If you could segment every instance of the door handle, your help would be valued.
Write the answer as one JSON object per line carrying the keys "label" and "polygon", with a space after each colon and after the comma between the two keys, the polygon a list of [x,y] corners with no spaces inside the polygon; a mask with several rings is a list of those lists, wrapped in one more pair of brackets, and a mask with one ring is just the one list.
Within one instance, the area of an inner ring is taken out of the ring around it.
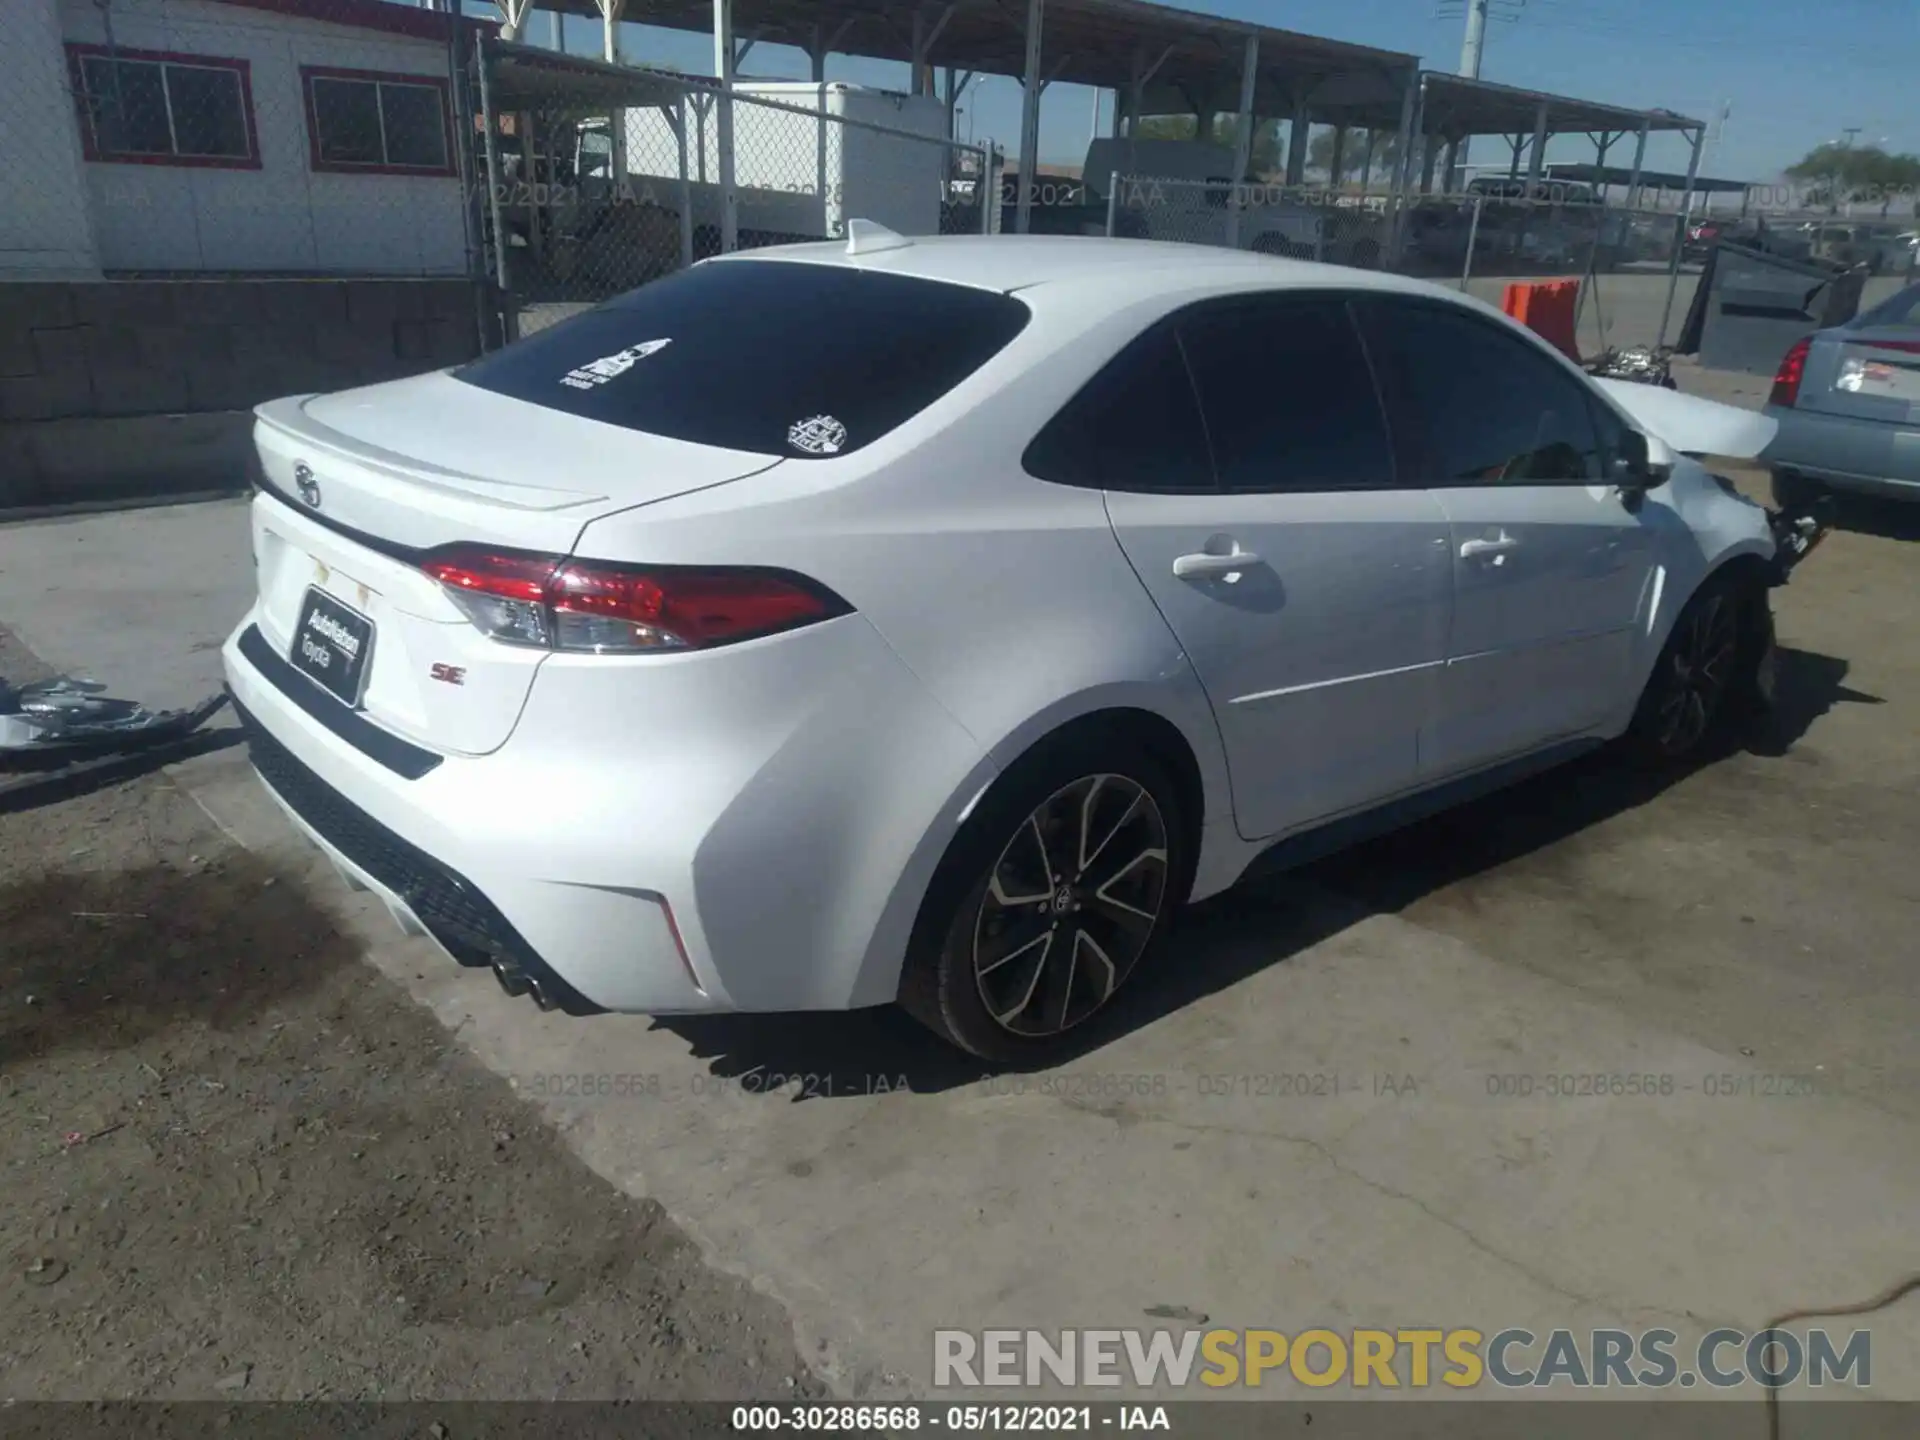
{"label": "door handle", "polygon": [[1477,538],[1463,542],[1458,549],[1462,559],[1471,559],[1489,555],[1498,556],[1517,548],[1519,542],[1503,531],[1495,538]]}
{"label": "door handle", "polygon": [[1261,563],[1260,557],[1250,552],[1236,549],[1233,554],[1218,554],[1199,552],[1179,556],[1173,561],[1172,572],[1176,578],[1186,579],[1219,577],[1246,571]]}

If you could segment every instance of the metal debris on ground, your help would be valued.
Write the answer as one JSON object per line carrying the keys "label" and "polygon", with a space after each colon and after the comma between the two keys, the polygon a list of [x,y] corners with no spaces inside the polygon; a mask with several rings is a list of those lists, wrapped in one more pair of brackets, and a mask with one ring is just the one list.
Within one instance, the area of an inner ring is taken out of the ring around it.
{"label": "metal debris on ground", "polygon": [[122,751],[181,739],[202,727],[225,704],[225,695],[216,696],[189,710],[152,710],[137,702],[108,697],[98,682],[62,676],[17,687],[0,678],[0,755],[97,754]]}
{"label": "metal debris on ground", "polygon": [[1677,388],[1671,374],[1672,349],[1667,347],[1627,346],[1608,348],[1601,356],[1585,365],[1589,373],[1600,378],[1623,380],[1655,385],[1669,389]]}
{"label": "metal debris on ground", "polygon": [[[79,783],[89,788],[127,777],[131,770],[175,762],[238,740],[238,730],[204,730],[207,724],[227,702],[223,693],[185,710],[153,710],[137,702],[109,697],[98,682],[62,676],[15,687],[0,676],[0,812],[60,798]],[[8,779],[7,771],[25,772]]]}

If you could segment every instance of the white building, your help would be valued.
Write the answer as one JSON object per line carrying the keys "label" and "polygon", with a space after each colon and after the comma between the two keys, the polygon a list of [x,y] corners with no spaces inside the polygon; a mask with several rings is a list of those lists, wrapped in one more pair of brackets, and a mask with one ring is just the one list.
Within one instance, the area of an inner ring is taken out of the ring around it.
{"label": "white building", "polygon": [[470,243],[454,123],[451,17],[377,0],[6,0],[7,35],[0,52],[0,278],[74,278],[128,272],[450,275],[468,272]]}

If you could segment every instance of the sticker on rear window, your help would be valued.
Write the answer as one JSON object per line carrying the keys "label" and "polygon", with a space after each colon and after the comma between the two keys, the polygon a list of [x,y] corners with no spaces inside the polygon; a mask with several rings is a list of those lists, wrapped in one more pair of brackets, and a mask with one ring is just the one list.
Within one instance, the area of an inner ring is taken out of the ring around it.
{"label": "sticker on rear window", "polygon": [[788,432],[788,441],[793,447],[809,454],[828,455],[838,453],[846,443],[847,433],[845,426],[831,415],[818,415],[792,425]]}
{"label": "sticker on rear window", "polygon": [[559,382],[574,389],[589,390],[605,384],[623,374],[640,360],[657,352],[672,343],[670,338],[650,340],[589,362],[570,371]]}

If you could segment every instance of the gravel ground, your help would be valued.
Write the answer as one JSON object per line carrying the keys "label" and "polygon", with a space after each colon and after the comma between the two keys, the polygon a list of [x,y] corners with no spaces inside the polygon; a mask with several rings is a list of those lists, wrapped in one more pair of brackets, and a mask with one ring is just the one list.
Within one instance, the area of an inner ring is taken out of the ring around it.
{"label": "gravel ground", "polygon": [[527,1105],[370,966],[295,886],[228,842],[189,797],[161,775],[0,817],[0,1404],[26,1399],[791,1398],[824,1393],[796,1355],[785,1313],[742,1281],[711,1271],[655,1204],[628,1199],[587,1170]]}

